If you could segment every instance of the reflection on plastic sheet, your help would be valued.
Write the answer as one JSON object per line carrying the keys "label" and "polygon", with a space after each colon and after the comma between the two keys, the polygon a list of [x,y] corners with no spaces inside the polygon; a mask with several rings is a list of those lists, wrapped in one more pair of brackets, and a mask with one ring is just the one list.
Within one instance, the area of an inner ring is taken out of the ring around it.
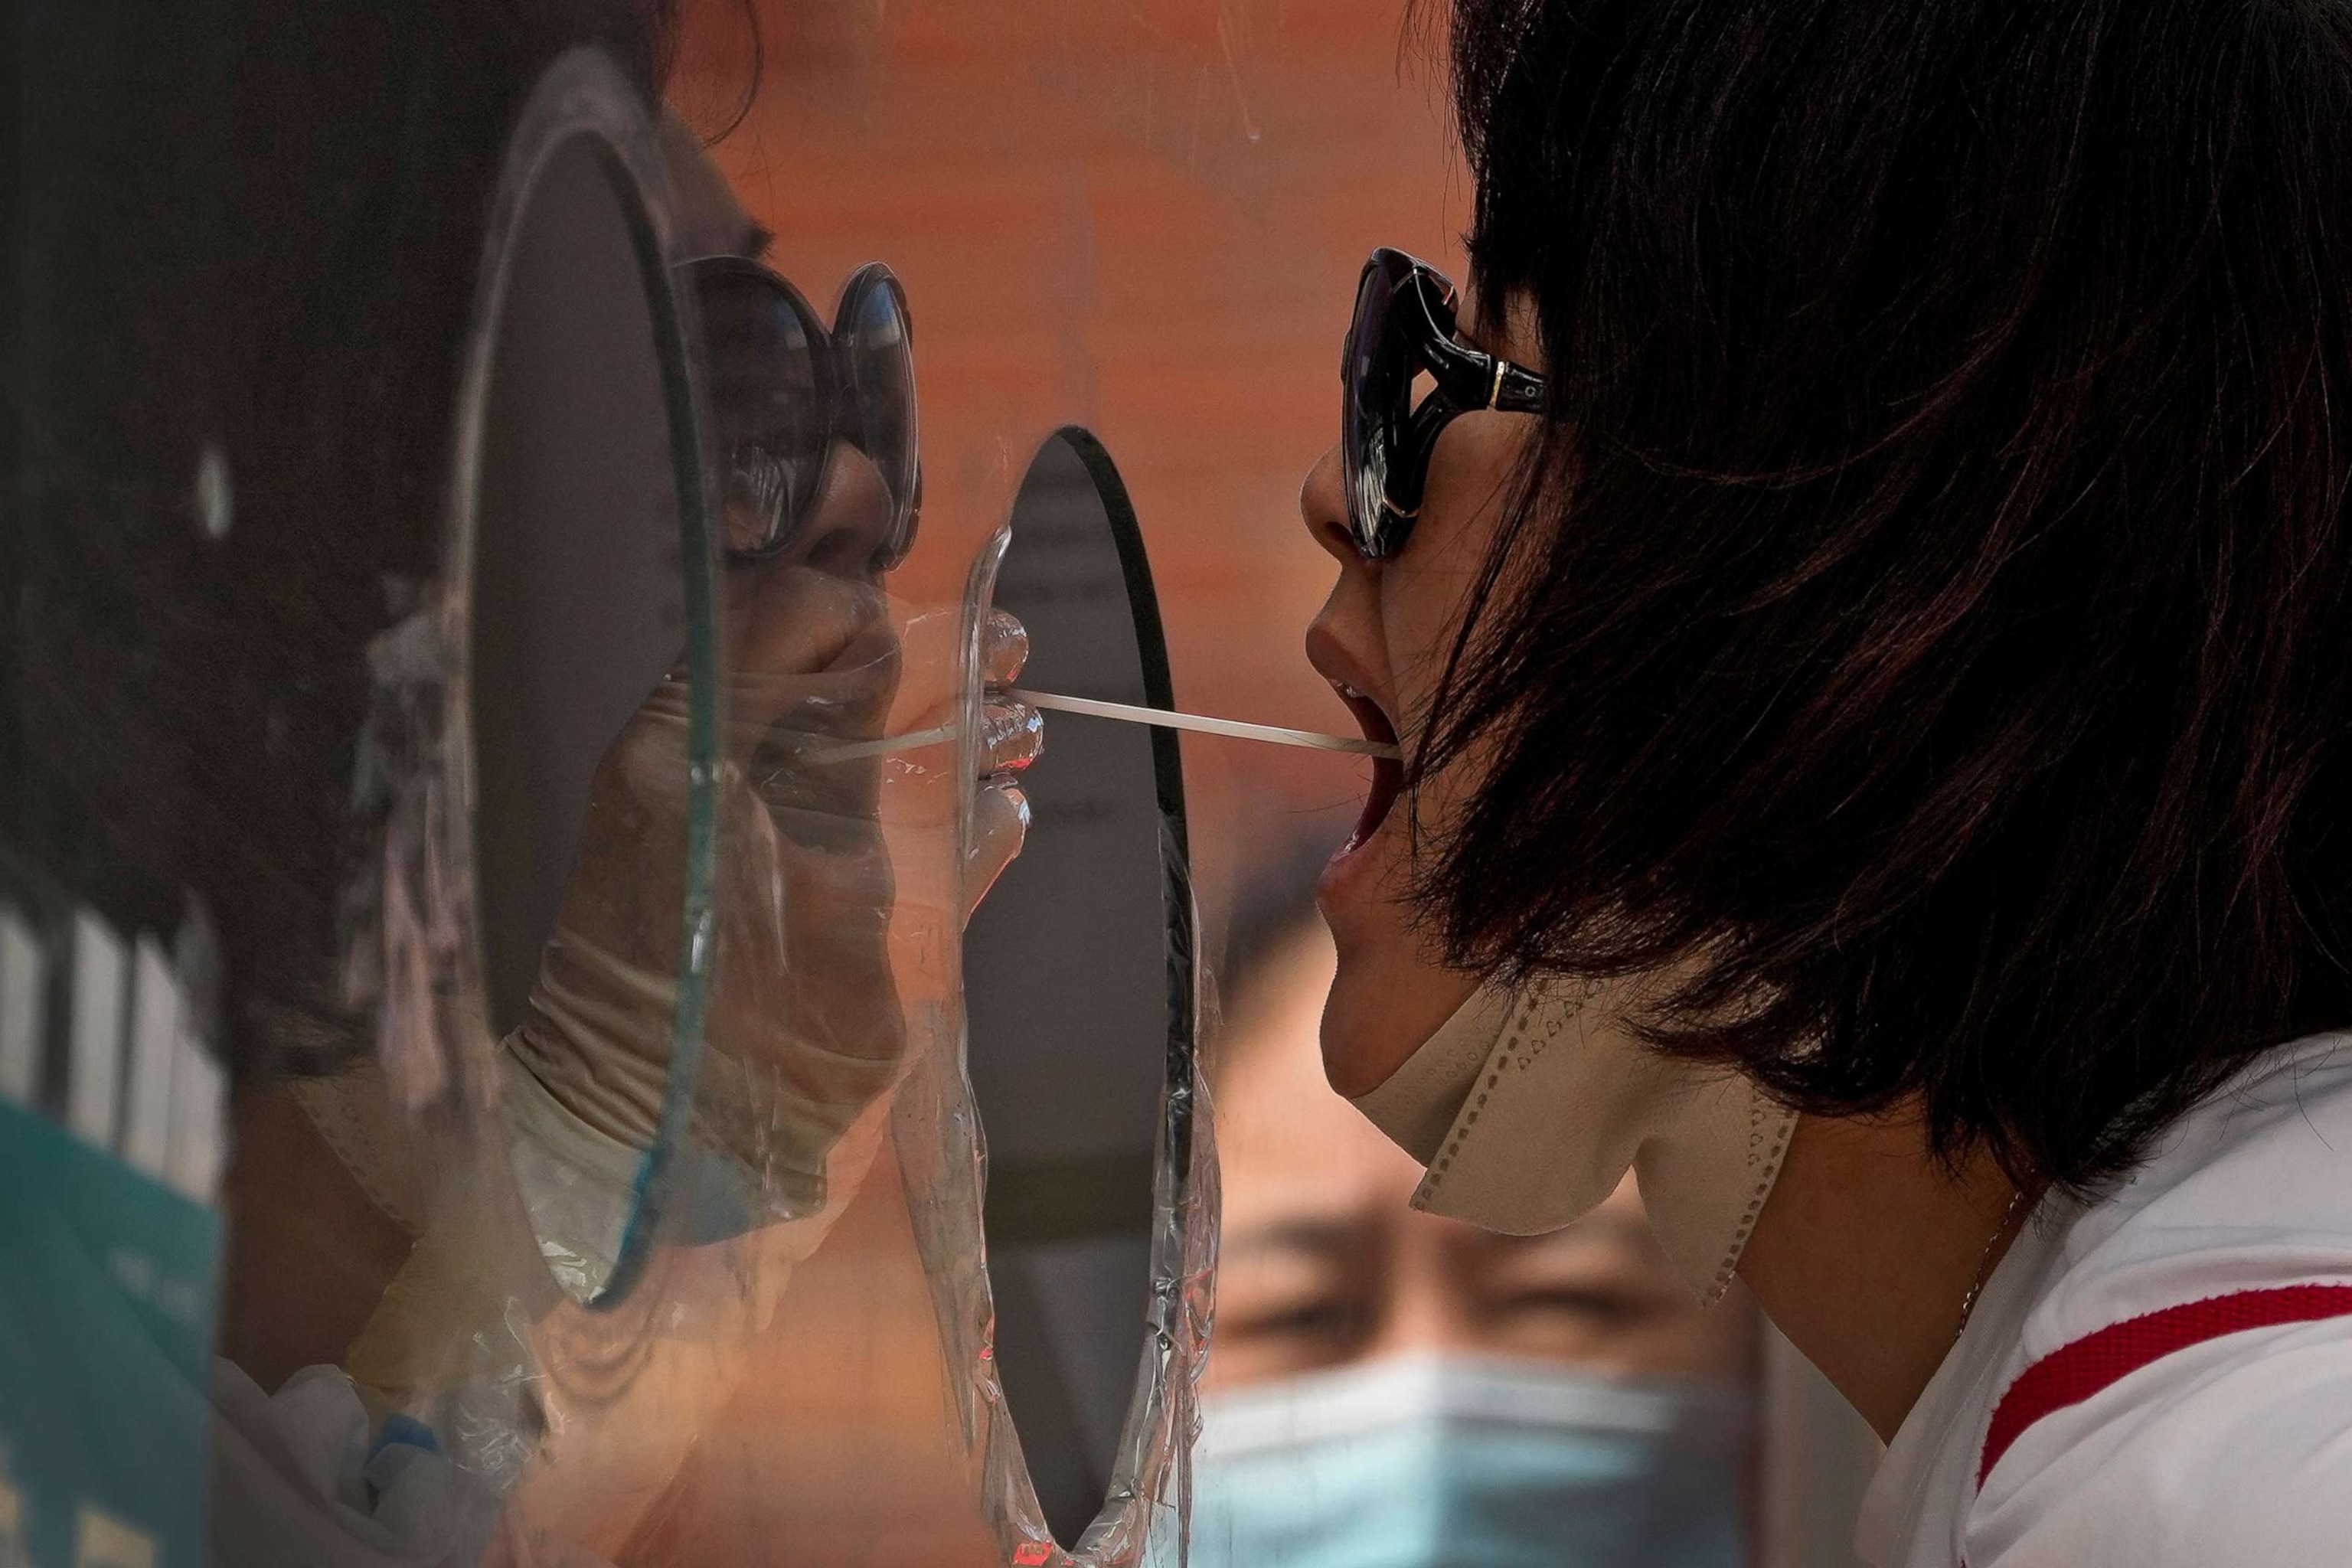
{"label": "reflection on plastic sheet", "polygon": [[[0,900],[0,1059],[17,1100],[0,1150],[65,1172],[9,1182],[10,1255],[46,1257],[35,1297],[5,1290],[12,1373],[47,1376],[65,1404],[38,1435],[12,1424],[42,1403],[10,1384],[1,1526],[40,1563],[110,1563],[191,1561],[208,1438],[213,1557],[240,1566],[765,1561],[796,1496],[838,1510],[792,1534],[797,1561],[993,1561],[1015,1533],[1017,1440],[991,1415],[956,1431],[946,1390],[986,1370],[943,1355],[926,1259],[901,1199],[892,1105],[906,1084],[951,1086],[926,1153],[976,1147],[969,1104],[952,1103],[961,1037],[960,939],[967,906],[1010,847],[1000,773],[1024,731],[991,719],[985,689],[1018,675],[1018,647],[971,605],[898,596],[877,570],[889,518],[848,458],[772,549],[723,560],[703,469],[700,321],[669,279],[677,253],[662,152],[639,91],[597,55],[562,59],[524,105],[491,203],[457,402],[449,526],[435,574],[376,584],[389,615],[353,665],[371,685],[353,742],[334,1022],[244,1013],[240,1082],[219,1361],[207,1369],[215,1221],[152,1181],[130,1190],[195,1211],[174,1245],[92,1244],[118,1223],[23,1201],[53,1187],[91,1205],[149,1166],[181,1169],[180,1131],[219,1121],[218,1092],[193,1121],[176,1114],[183,1025],[202,1016],[203,957],[164,963],[152,935],[68,901]],[[58,1480],[96,1406],[140,1416],[128,1469]],[[947,1157],[921,1195],[977,1266],[978,1163]],[[854,1208],[886,1247],[828,1271],[827,1241]],[[878,1415],[881,1486],[845,1487],[836,1468]],[[151,1308],[180,1325],[175,1358],[127,1319]],[[814,1394],[838,1403],[794,1422],[758,1403]],[[20,1353],[64,1341],[98,1357]]]}
{"label": "reflection on plastic sheet", "polygon": [[[1137,375],[1198,402],[1199,384],[1097,346],[1104,319],[1175,320],[1232,408],[1270,405],[1230,312],[1137,308],[1126,258],[1155,230],[1198,227],[1163,193],[1248,198],[1284,124],[1266,51],[1296,7],[1234,0],[857,3],[761,8],[767,75],[734,162],[777,124],[908,169],[919,223],[869,209],[900,201],[818,159],[778,167],[777,265],[816,288],[919,228],[963,269],[909,285],[965,416],[929,476],[931,554],[888,579],[811,552],[748,566],[718,554],[734,520],[698,483],[710,411],[692,293],[663,286],[667,265],[714,248],[674,204],[640,82],[575,56],[522,111],[528,78],[481,113],[427,90],[522,68],[458,31],[425,44],[360,15],[331,40],[429,123],[302,163],[302,92],[242,106],[236,47],[184,63],[235,115],[186,112],[175,180],[235,168],[265,202],[328,194],[349,248],[378,248],[377,210],[466,231],[404,268],[301,249],[169,273],[205,306],[260,279],[287,315],[328,320],[320,363],[210,363],[155,384],[192,405],[144,486],[84,486],[109,516],[152,489],[169,543],[136,537],[257,644],[350,643],[187,706],[260,759],[319,740],[341,836],[287,877],[341,892],[275,911],[270,931],[341,957],[324,991],[243,1013],[220,1359],[139,1380],[144,1408],[210,1415],[216,1558],[255,1564],[1055,1563],[1024,1465],[1031,1415],[994,1367],[1011,1312],[1069,1360],[1076,1447],[1112,1456],[1091,1562],[1181,1561],[1192,1382],[1207,1329],[1215,1183],[1199,1081],[1181,1074],[1160,1117],[1174,1137],[1131,1191],[1149,1209],[1123,1236],[1040,1243],[991,1279],[982,1179],[1018,1175],[1003,1117],[981,1126],[965,1076],[961,929],[993,828],[980,805],[982,689],[1007,679],[953,573],[1013,507],[1031,454],[1066,418],[1126,416]],[[165,1013],[141,1001],[171,924],[119,921],[85,942],[0,918],[0,1079],[53,1120],[119,1131],[133,1164],[163,1159],[205,1193],[202,1089],[151,1100]],[[136,688],[146,631],[184,665],[212,648],[165,620],[135,635],[36,604],[20,632]],[[117,1044],[73,1089],[40,1088],[81,1037],[21,998],[97,995],[127,992]],[[305,400],[344,364],[389,383],[352,406],[457,411],[423,450]],[[979,37],[985,56],[917,127],[889,98],[915,62]],[[981,296],[1007,301],[1054,363],[998,364],[956,309]],[[182,822],[143,818],[142,785],[88,804],[141,869]],[[372,548],[384,516],[330,509],[318,473],[376,485],[428,543]],[[1185,528],[1264,526],[1220,489],[1233,468],[1187,463]],[[0,1559],[42,1522],[22,1445],[0,1458]],[[26,726],[112,742],[111,720],[15,687]],[[120,1508],[65,1525],[92,1561],[137,1559]],[[1234,280],[1195,235],[1171,253],[1197,307]],[[1188,846],[1155,822],[1159,875],[1190,904]],[[268,10],[204,0],[225,37],[269,36]],[[326,275],[386,279],[381,310],[342,310]],[[1122,1368],[1097,1355],[1125,1327],[1149,1396],[1118,1403]],[[1170,952],[1150,1012],[1190,996],[1195,952]],[[131,1268],[110,1278],[185,1304],[184,1272]],[[1000,158],[986,178],[931,154],[942,134]],[[1302,294],[1259,312],[1321,345]],[[1134,1284],[1119,1301],[1071,1285],[1118,1274]],[[499,141],[520,124],[525,162],[499,171]],[[107,424],[163,423],[152,407],[105,408]],[[745,79],[724,61],[714,126]],[[258,794],[215,815],[284,809]],[[957,238],[962,211],[1000,242]],[[185,197],[199,231],[218,194]],[[344,595],[302,598],[299,572]],[[1173,179],[1130,187],[1139,163]]]}
{"label": "reflection on plastic sheet", "polygon": [[[341,994],[368,1037],[276,1057],[310,1070],[254,1076],[239,1094],[221,1363],[173,1374],[192,1413],[210,1383],[213,1554],[243,1564],[630,1563],[754,1560],[785,1529],[811,1561],[1062,1561],[1024,1470],[1020,1419],[996,1376],[981,1208],[982,1134],[964,1079],[961,931],[1008,846],[1001,773],[1024,731],[992,719],[990,691],[1019,675],[1020,652],[985,605],[992,552],[961,602],[908,600],[880,574],[890,490],[858,485],[859,452],[756,553],[721,554],[741,521],[703,486],[699,319],[668,279],[676,256],[662,148],[633,90],[596,56],[559,63],[523,110],[494,200],[464,365],[446,561],[436,578],[398,586],[395,616],[367,648],[373,694],[356,751],[354,823],[381,825],[342,899]],[[1078,1559],[1117,1564],[1181,1536],[1181,1451],[1204,1321],[1206,1140],[1192,1140],[1190,1077],[1170,1099],[1161,1166],[1144,1165],[1129,1264],[1143,1394],[1084,1412],[1109,1498]],[[149,992],[154,949],[80,915],[54,952],[11,927],[0,959],[73,1003],[48,1051],[74,1067],[56,1109],[89,1142],[127,1127],[132,1152],[168,1146],[175,1008]],[[1156,922],[1146,931],[1144,1062],[1165,1058],[1161,1004],[1192,985],[1189,941],[1171,958]],[[898,1511],[814,1451],[855,1452],[863,1420],[919,1506]],[[1190,905],[1180,842],[1146,809],[1142,870]],[[1074,1345],[1069,1281],[1045,1266],[1034,1324]],[[832,1378],[835,1407],[794,1423],[766,1403],[807,1396]],[[124,1560],[126,1535],[80,1537],[89,1560]],[[855,1210],[866,1250],[828,1255]]]}

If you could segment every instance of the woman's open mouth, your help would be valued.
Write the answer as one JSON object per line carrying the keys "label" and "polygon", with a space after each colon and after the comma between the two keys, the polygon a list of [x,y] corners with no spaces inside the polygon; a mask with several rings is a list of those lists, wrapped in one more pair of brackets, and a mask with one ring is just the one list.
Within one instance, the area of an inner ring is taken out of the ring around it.
{"label": "woman's open mouth", "polygon": [[[1370,785],[1358,822],[1349,840],[1335,858],[1345,858],[1370,839],[1382,825],[1402,792],[1402,768],[1400,761],[1375,757]],[[1377,701],[1344,683],[1334,682],[1335,690],[1355,717],[1366,740],[1393,745],[1399,741],[1393,723]]]}

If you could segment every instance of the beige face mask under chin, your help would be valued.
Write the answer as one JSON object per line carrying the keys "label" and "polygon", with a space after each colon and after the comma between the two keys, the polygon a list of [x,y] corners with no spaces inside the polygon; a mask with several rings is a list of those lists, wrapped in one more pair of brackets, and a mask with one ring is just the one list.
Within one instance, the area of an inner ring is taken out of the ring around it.
{"label": "beige face mask under chin", "polygon": [[1778,1173],[1797,1118],[1762,1096],[1743,1075],[1677,1063],[1640,1044],[1599,1005],[1552,985],[1538,984],[1517,994],[1493,985],[1482,989],[1385,1082],[1351,1103],[1428,1169],[1412,1201],[1414,1207],[1509,1234],[1530,1235],[1563,1227],[1600,1205],[1633,1170],[1652,1226],[1668,1257],[1706,1302],[1722,1296]]}

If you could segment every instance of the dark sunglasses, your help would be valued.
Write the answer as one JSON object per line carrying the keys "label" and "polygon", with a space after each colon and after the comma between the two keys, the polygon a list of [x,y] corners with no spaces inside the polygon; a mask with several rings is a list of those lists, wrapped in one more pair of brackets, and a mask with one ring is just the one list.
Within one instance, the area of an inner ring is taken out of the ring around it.
{"label": "dark sunglasses", "polygon": [[[1399,250],[1384,247],[1373,251],[1360,275],[1355,310],[1343,352],[1341,448],[1350,529],[1358,550],[1367,558],[1381,559],[1402,548],[1418,513],[1432,451],[1445,426],[1463,414],[1483,409],[1526,413],[1542,412],[1545,396],[1544,376],[1459,341],[1454,286],[1434,268]],[[1417,407],[1412,403],[1416,376],[1426,372],[1434,387]]]}
{"label": "dark sunglasses", "polygon": [[684,261],[677,270],[696,299],[704,340],[728,556],[738,562],[769,558],[791,549],[814,510],[837,441],[856,448],[875,465],[889,494],[889,515],[873,563],[877,571],[896,567],[911,548],[919,521],[921,481],[910,320],[903,289],[889,269],[878,261],[857,269],[843,287],[829,330],[790,280],[746,257],[719,256]]}

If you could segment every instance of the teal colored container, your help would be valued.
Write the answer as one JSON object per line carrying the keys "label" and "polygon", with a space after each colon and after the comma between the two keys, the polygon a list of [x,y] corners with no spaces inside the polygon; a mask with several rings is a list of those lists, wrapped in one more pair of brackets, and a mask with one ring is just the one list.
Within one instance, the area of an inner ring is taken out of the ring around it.
{"label": "teal colored container", "polygon": [[209,1369],[217,1299],[221,1228],[218,1214],[83,1143],[52,1122],[0,1101],[0,1568],[203,1568]]}

